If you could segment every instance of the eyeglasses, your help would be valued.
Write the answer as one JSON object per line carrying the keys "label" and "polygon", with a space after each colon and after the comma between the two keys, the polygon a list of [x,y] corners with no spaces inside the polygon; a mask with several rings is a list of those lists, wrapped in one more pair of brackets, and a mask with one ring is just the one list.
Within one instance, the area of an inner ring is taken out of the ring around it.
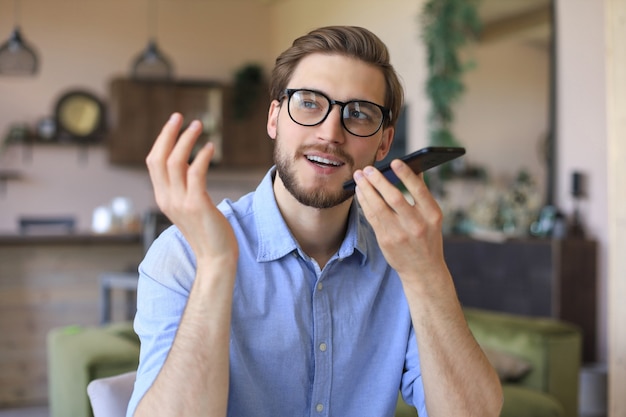
{"label": "eyeglasses", "polygon": [[283,98],[288,97],[288,112],[291,119],[296,123],[303,126],[314,126],[322,123],[330,113],[333,105],[339,105],[341,110],[341,122],[343,127],[354,136],[363,137],[372,136],[378,132],[386,119],[391,119],[391,111],[386,108],[375,103],[363,100],[351,100],[347,102],[332,100],[320,92],[303,89],[285,89]]}

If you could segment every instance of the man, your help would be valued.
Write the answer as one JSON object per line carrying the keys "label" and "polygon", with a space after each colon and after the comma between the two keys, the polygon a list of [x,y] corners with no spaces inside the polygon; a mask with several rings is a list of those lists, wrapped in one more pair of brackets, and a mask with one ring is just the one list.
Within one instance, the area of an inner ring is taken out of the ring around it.
{"label": "man", "polygon": [[[255,191],[236,202],[224,201],[217,208],[206,191],[206,173],[213,150],[211,143],[202,149],[191,164],[186,163],[194,143],[201,132],[200,122],[193,122],[178,138],[182,115],[174,114],[164,127],[147,159],[158,205],[175,225],[155,242],[141,265],[135,328],[142,342],[139,370],[128,416],[243,416],[266,417],[325,416],[393,416],[399,388],[407,401],[417,407],[420,417],[498,416],[502,400],[501,388],[496,375],[468,329],[443,257],[441,229],[442,213],[421,179],[399,160],[391,165],[415,201],[413,205],[371,165],[388,154],[403,95],[384,44],[372,33],[359,27],[329,27],[315,30],[297,40],[277,59],[270,83],[271,103],[266,127],[275,144],[275,164]],[[341,184],[354,177],[358,205]]]}

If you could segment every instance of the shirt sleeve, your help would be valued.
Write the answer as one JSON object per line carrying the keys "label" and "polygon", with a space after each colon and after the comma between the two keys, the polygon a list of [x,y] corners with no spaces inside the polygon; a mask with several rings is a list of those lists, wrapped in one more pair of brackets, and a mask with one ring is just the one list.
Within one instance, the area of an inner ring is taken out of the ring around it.
{"label": "shirt sleeve", "polygon": [[414,406],[417,410],[419,417],[428,417],[425,401],[425,397],[422,377],[421,372],[420,359],[417,347],[417,341],[415,332],[412,326],[407,344],[407,352],[405,360],[405,368],[402,379],[401,388],[401,393],[403,398],[406,403]]}
{"label": "shirt sleeve", "polygon": [[173,226],[161,234],[151,246],[139,267],[139,280],[137,294],[137,310],[134,322],[134,329],[141,341],[140,360],[133,392],[127,410],[127,417],[131,417],[141,399],[157,377],[172,345],[195,275],[195,258],[190,248],[178,230]]}

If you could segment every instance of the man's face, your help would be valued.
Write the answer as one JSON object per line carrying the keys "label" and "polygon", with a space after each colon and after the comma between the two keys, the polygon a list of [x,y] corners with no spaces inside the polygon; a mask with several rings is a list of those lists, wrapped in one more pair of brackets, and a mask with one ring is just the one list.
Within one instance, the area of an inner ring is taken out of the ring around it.
{"label": "man's face", "polygon": [[[328,208],[339,204],[351,197],[353,192],[344,191],[341,184],[351,178],[354,171],[384,158],[388,152],[393,136],[393,128],[381,129],[372,136],[366,137],[354,136],[343,128],[341,121],[340,106],[335,104],[327,117],[321,124],[314,126],[300,126],[289,117],[286,97],[281,102],[273,101],[270,108],[267,127],[269,136],[276,140],[274,155],[278,178],[287,190],[302,204],[317,208]],[[340,55],[312,54],[302,59],[296,68],[288,85],[292,89],[307,89],[321,92],[331,99],[344,102],[352,100],[364,100],[383,105],[385,94],[385,82],[382,72],[377,68],[362,61]]]}

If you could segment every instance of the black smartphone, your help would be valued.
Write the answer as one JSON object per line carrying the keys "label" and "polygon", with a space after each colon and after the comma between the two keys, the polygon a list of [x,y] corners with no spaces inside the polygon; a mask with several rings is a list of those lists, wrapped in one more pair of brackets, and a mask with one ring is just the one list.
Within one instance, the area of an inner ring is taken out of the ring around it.
{"label": "black smartphone", "polygon": [[[459,157],[465,154],[465,148],[461,147],[426,147],[404,156],[399,159],[408,164],[415,173],[419,173]],[[391,163],[387,163],[376,168],[394,185],[401,182],[392,170],[390,166]],[[354,190],[356,184],[353,179],[343,183],[344,190]]]}

